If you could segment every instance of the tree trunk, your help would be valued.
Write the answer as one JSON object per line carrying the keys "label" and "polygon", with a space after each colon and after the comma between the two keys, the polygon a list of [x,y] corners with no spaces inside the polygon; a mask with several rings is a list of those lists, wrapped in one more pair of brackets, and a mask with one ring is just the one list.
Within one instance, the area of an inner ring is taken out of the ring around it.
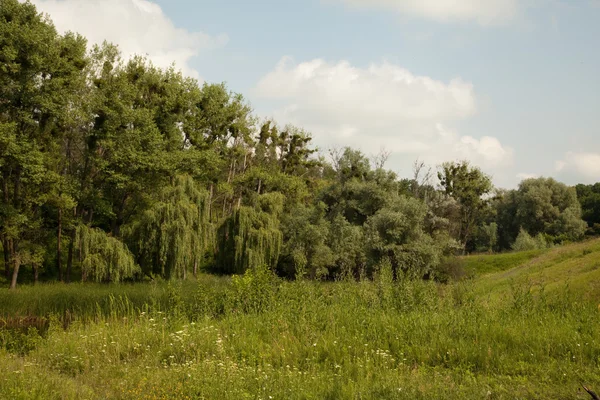
{"label": "tree trunk", "polygon": [[19,261],[15,259],[14,264],[13,272],[10,287],[10,289],[16,289],[18,276],[20,265]]}
{"label": "tree trunk", "polygon": [[62,248],[61,244],[62,240],[62,208],[59,207],[58,212],[58,217],[57,240],[57,265],[59,281],[63,281],[62,258]]}
{"label": "tree trunk", "polygon": [[228,173],[227,183],[230,183],[232,178],[232,172],[235,166],[235,159],[233,159],[230,164],[230,165]]}
{"label": "tree trunk", "polygon": [[[10,274],[10,258],[9,241],[7,237],[3,236],[2,240],[3,252],[5,271],[5,276],[8,281]],[[4,202],[7,207],[10,202],[8,190],[8,173],[5,169],[3,172],[3,185],[2,189],[4,194]]]}
{"label": "tree trunk", "polygon": [[32,265],[34,280],[34,285],[38,283],[39,272],[39,268],[36,263],[33,263]]}
{"label": "tree trunk", "polygon": [[212,221],[212,205],[214,186],[212,182],[210,185],[209,197],[208,202],[208,219],[211,223]]}
{"label": "tree trunk", "polygon": [[262,183],[262,179],[259,178],[258,184],[257,193],[258,194],[260,195]]}
{"label": "tree trunk", "polygon": [[193,272],[194,278],[197,278],[198,262],[196,259],[194,262]]}
{"label": "tree trunk", "polygon": [[13,239],[12,241],[11,239],[10,249],[11,255],[11,261],[13,265],[12,279],[11,280],[10,289],[16,289],[17,284],[17,280],[20,266],[20,261],[16,255],[17,251],[17,246]]}

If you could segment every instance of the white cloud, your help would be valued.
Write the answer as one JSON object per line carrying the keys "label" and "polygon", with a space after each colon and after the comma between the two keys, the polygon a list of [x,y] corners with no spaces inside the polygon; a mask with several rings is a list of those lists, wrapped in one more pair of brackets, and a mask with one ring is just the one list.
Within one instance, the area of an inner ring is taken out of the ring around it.
{"label": "white cloud", "polygon": [[600,154],[595,153],[577,152],[567,152],[562,160],[557,161],[555,164],[556,171],[564,175],[568,175],[573,176],[585,183],[592,183],[600,181]]}
{"label": "white cloud", "polygon": [[417,158],[433,164],[448,160],[468,159],[483,167],[497,167],[512,163],[513,151],[500,143],[497,138],[486,136],[476,138],[469,136],[461,136],[447,126],[453,122],[466,119],[476,113],[476,101],[473,85],[458,78],[444,82],[425,76],[418,76],[399,66],[385,62],[362,68],[355,67],[344,61],[329,63],[321,59],[295,64],[288,58],[283,58],[274,69],[260,80],[254,90],[256,96],[277,100],[281,106],[270,115],[282,123],[290,123],[303,127],[312,133],[316,144],[325,147],[347,145],[361,149],[368,154],[376,153],[383,147],[394,153],[401,154],[410,162]]}
{"label": "white cloud", "polygon": [[455,21],[475,21],[481,25],[495,25],[507,22],[517,16],[519,12],[519,7],[518,0],[340,0],[352,6],[374,7],[391,10],[403,15],[414,16],[442,22]]}
{"label": "white cloud", "polygon": [[385,62],[381,64],[372,64],[366,69],[355,68],[345,60],[332,65],[321,58],[295,65],[290,58],[284,56],[275,69],[260,80],[257,87],[259,94],[265,97],[305,101],[304,107],[320,108],[325,107],[331,108],[328,112],[332,118],[346,119],[348,112],[358,112],[374,118],[413,120],[437,118],[461,118],[471,115],[475,112],[475,101],[472,85],[460,79],[454,79],[447,84],[424,76],[416,76],[404,68]]}
{"label": "white cloud", "polygon": [[159,5],[146,0],[32,0],[39,10],[49,14],[59,32],[74,31],[86,36],[90,44],[101,44],[104,40],[119,45],[125,59],[134,54],[146,55],[157,66],[165,68],[175,62],[176,68],[181,69],[185,75],[200,78],[199,74],[190,64],[190,60],[202,50],[223,46],[228,40],[226,35],[213,36],[200,32],[192,32],[176,27],[164,13]]}
{"label": "white cloud", "polygon": [[474,138],[470,136],[460,136],[456,133],[448,130],[441,124],[436,125],[442,139],[435,144],[439,149],[441,154],[435,156],[439,159],[453,156],[460,159],[468,159],[479,165],[489,167],[511,164],[513,157],[513,149],[503,145],[496,137],[484,136],[479,139]]}
{"label": "white cloud", "polygon": [[538,178],[540,175],[532,173],[519,173],[515,176],[520,180],[524,180],[534,178]]}

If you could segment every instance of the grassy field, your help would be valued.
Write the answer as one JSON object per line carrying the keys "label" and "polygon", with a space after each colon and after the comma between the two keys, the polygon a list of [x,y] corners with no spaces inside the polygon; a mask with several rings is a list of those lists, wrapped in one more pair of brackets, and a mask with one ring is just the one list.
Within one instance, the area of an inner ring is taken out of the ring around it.
{"label": "grassy field", "polygon": [[[564,399],[591,398],[581,388],[582,382],[600,391],[600,319],[598,281],[600,270],[600,241],[596,240],[540,252],[467,257],[462,262],[473,278],[443,286],[430,282],[391,282],[385,273],[374,282],[339,282],[333,283],[283,282],[259,272],[231,279],[203,276],[198,281],[181,284],[92,285],[88,284],[24,286],[15,293],[0,290],[0,398],[15,399],[303,399]],[[30,317],[22,322],[15,316]]]}

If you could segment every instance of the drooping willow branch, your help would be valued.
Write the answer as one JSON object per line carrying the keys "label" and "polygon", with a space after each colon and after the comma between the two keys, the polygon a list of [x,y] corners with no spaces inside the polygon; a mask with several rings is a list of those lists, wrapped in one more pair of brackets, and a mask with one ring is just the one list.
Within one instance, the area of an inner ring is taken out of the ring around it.
{"label": "drooping willow branch", "polygon": [[242,273],[248,269],[263,266],[274,269],[277,264],[282,246],[282,233],[279,227],[279,217],[283,209],[283,195],[275,192],[258,196],[254,206],[243,206],[236,210],[233,215],[224,222],[219,231],[217,262],[219,269],[227,273]]}
{"label": "drooping willow branch", "polygon": [[179,176],[174,179],[174,183],[161,193],[157,202],[150,207],[132,224],[123,229],[123,234],[130,246],[138,256],[138,261],[145,273],[157,274],[165,278],[184,278],[191,269],[195,271],[206,251],[214,246],[214,230],[209,220],[209,193],[205,190],[198,188],[192,178],[187,176]]}
{"label": "drooping willow branch", "polygon": [[82,275],[82,280],[86,280],[90,279],[99,282],[118,282],[124,279],[129,278],[140,272],[140,267],[136,264],[132,254],[124,243],[108,234],[99,228],[91,228],[83,224],[77,227],[75,240],[80,251]]}

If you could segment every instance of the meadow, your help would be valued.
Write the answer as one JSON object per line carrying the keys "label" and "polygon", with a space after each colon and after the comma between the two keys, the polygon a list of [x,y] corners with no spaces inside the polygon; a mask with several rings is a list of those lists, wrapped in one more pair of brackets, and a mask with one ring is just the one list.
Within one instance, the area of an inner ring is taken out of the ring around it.
{"label": "meadow", "polygon": [[429,281],[392,281],[389,271],[381,271],[373,282],[287,282],[259,269],[233,278],[202,275],[197,281],[110,285],[90,284],[44,284],[22,287],[15,292],[0,290],[0,398],[13,399],[480,399],[590,399],[581,384],[600,390],[600,314],[597,284],[600,271],[600,243],[599,239],[543,251],[462,258],[459,267],[469,271],[461,281],[442,284]]}

